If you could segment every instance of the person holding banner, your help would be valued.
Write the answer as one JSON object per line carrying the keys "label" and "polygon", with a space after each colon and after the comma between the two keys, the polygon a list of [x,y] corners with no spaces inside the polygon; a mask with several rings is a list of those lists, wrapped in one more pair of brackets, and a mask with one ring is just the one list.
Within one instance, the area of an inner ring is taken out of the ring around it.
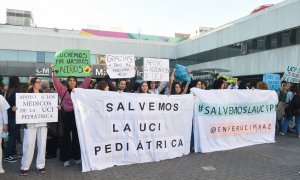
{"label": "person holding banner", "polygon": [[109,91],[109,87],[107,82],[103,81],[101,81],[97,83],[97,88],[95,88],[101,90],[105,91]]}
{"label": "person holding banner", "polygon": [[151,81],[150,84],[150,88],[149,92],[152,94],[160,94],[166,87],[168,82],[163,81],[159,83],[159,85],[157,88],[157,82],[155,81]]}
{"label": "person holding banner", "polygon": [[220,77],[214,81],[212,85],[212,88],[210,89],[226,89],[226,82],[227,84],[226,80],[227,81],[224,77]]}
{"label": "person holding banner", "polygon": [[256,88],[256,89],[265,90],[269,90],[268,85],[264,82],[260,81],[262,82],[258,82]]}
{"label": "person holding banner", "polygon": [[190,82],[186,82],[185,87],[182,91],[182,89],[181,84],[179,82],[175,81],[174,82],[175,76],[176,68],[174,68],[170,78],[169,85],[169,89],[171,90],[170,94],[172,95],[176,95],[185,94],[187,93]]}
{"label": "person holding banner", "polygon": [[8,117],[7,110],[11,107],[2,95],[0,95],[0,174],[5,172],[2,165],[2,139],[5,132],[6,136],[8,133]]}
{"label": "person holding banner", "polygon": [[108,84],[109,85],[109,89],[110,91],[127,92],[132,92],[133,88],[134,90],[135,83],[137,79],[137,69],[135,66],[135,75],[132,79],[131,77],[129,84],[128,82],[128,86],[125,79],[121,79],[119,80],[118,87],[117,87],[113,85],[113,81],[110,79],[109,75],[107,75],[105,76],[105,80]]}
{"label": "person holding banner", "polygon": [[[57,149],[59,138],[58,138],[52,134],[50,129],[47,134],[46,154],[46,159],[56,158]],[[45,93],[57,93],[54,90],[50,89],[50,84],[48,80],[42,80],[41,83],[41,88],[44,94]]]}
{"label": "person holding banner", "polygon": [[295,116],[296,126],[296,132],[299,139],[300,139],[300,88],[298,87],[294,96],[291,101],[289,105],[291,107],[289,107],[292,111],[291,115],[294,115]]}
{"label": "person holding banner", "polygon": [[[67,87],[64,86],[57,77],[54,76],[54,66],[53,63],[51,67],[52,69],[52,77],[54,85],[60,98],[63,99],[62,106],[63,111],[64,109],[63,120],[64,136],[61,138],[60,157],[59,159],[64,163],[64,167],[66,167],[70,165],[70,159],[74,159],[76,164],[80,164],[81,162],[81,155],[79,142],[76,124],[73,104],[71,98],[71,93],[73,89],[77,87],[78,84],[77,79],[75,76],[71,76],[67,77]],[[90,84],[91,79],[91,75],[84,79],[83,83],[78,86],[78,87],[86,89],[88,89]],[[89,66],[92,68],[92,65]],[[72,134],[72,139],[71,136],[71,132]]]}
{"label": "person holding banner", "polygon": [[[26,124],[26,126],[24,129],[23,150],[23,154],[21,162],[21,175],[24,176],[28,176],[29,174],[29,169],[33,158],[35,147],[36,140],[37,142],[38,151],[37,155],[36,166],[38,170],[38,173],[43,174],[46,172],[45,165],[46,148],[47,134],[47,123],[33,123],[29,124]],[[41,89],[41,80],[35,77],[30,80],[30,85],[27,91],[27,93],[43,93]]]}
{"label": "person holding banner", "polygon": [[285,110],[285,114],[283,119],[282,122],[282,128],[280,132],[278,133],[283,136],[286,134],[287,134],[288,129],[290,120],[291,120],[293,115],[288,113],[287,110],[287,108],[288,110],[290,105],[291,107],[291,103],[293,99],[296,94],[296,92],[297,90],[295,85],[291,85],[288,92],[287,91],[286,102],[286,106],[287,106]]}
{"label": "person holding banner", "polygon": [[290,83],[284,82],[282,84],[282,88],[279,93],[278,95],[279,101],[278,106],[277,104],[276,117],[277,121],[279,125],[279,130],[282,131],[282,120],[285,114],[285,110],[287,106],[286,102],[287,96],[287,92],[288,92],[290,87]]}
{"label": "person holding banner", "polygon": [[139,93],[145,93],[145,94],[149,93],[149,87],[148,82],[145,81],[141,83],[139,87]]}

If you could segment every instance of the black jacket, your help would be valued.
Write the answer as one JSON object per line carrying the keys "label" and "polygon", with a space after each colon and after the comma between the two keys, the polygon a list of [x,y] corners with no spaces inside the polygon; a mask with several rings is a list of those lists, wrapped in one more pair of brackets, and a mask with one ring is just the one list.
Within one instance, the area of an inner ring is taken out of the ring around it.
{"label": "black jacket", "polygon": [[20,93],[20,90],[18,89],[13,88],[9,89],[6,95],[6,99],[10,106],[10,108],[8,110],[8,119],[15,119],[16,117],[16,116],[15,112],[12,111],[12,107],[15,106],[16,106],[16,93]]}

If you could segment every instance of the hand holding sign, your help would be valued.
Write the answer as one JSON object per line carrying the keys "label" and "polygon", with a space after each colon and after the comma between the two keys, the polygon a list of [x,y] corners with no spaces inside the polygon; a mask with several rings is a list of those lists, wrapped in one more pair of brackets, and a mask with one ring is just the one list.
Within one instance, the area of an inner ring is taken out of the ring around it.
{"label": "hand holding sign", "polygon": [[144,74],[143,79],[145,81],[168,81],[169,77],[169,60],[167,59],[160,59],[148,58],[144,58],[144,63],[143,70]]}
{"label": "hand holding sign", "polygon": [[268,86],[270,90],[274,90],[276,91],[280,90],[281,85],[280,84],[280,75],[278,74],[271,74],[265,73],[263,76],[263,82],[265,82]]}
{"label": "hand holding sign", "polygon": [[135,66],[135,59],[134,55],[119,55],[107,54],[105,60],[107,69],[106,71],[110,77],[111,79],[126,78],[131,78],[135,76],[135,71],[136,73]]}
{"label": "hand holding sign", "polygon": [[92,68],[90,64],[90,51],[88,50],[62,50],[55,53],[55,67],[51,66],[53,69],[55,76],[72,76],[83,77],[90,76]]}
{"label": "hand holding sign", "polygon": [[294,66],[287,66],[286,70],[283,76],[283,79],[287,81],[287,82],[296,83],[300,83],[300,67]]}
{"label": "hand holding sign", "polygon": [[176,67],[175,78],[181,81],[187,82],[191,82],[191,78],[186,67],[178,64],[176,64]]}

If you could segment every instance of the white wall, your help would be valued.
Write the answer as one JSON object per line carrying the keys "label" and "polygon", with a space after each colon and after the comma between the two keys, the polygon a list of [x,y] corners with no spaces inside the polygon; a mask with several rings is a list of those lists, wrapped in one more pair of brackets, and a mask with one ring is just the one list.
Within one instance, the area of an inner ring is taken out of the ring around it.
{"label": "white wall", "polygon": [[15,27],[15,28],[4,26],[0,27],[0,49],[22,50],[33,51],[38,51],[55,52],[62,49],[90,49],[92,54],[133,54],[137,56],[159,58],[167,58],[174,59],[176,54],[175,50],[176,43],[161,42],[138,40],[115,38],[79,35],[79,31],[59,32],[55,32],[52,30],[41,29],[37,28]]}

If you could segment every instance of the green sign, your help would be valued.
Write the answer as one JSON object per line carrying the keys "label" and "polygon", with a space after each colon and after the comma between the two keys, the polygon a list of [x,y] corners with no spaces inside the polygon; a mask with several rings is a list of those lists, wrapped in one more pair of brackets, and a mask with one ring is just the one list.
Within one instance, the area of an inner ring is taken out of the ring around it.
{"label": "green sign", "polygon": [[237,78],[233,78],[233,77],[227,75],[219,74],[217,78],[222,77],[224,77],[227,81],[227,83],[236,83],[238,79]]}
{"label": "green sign", "polygon": [[83,77],[90,76],[92,70],[90,66],[90,51],[88,50],[79,50],[69,49],[67,50],[63,50],[56,52],[55,57],[55,61],[54,72],[55,76],[59,76],[63,77],[70,76]]}

